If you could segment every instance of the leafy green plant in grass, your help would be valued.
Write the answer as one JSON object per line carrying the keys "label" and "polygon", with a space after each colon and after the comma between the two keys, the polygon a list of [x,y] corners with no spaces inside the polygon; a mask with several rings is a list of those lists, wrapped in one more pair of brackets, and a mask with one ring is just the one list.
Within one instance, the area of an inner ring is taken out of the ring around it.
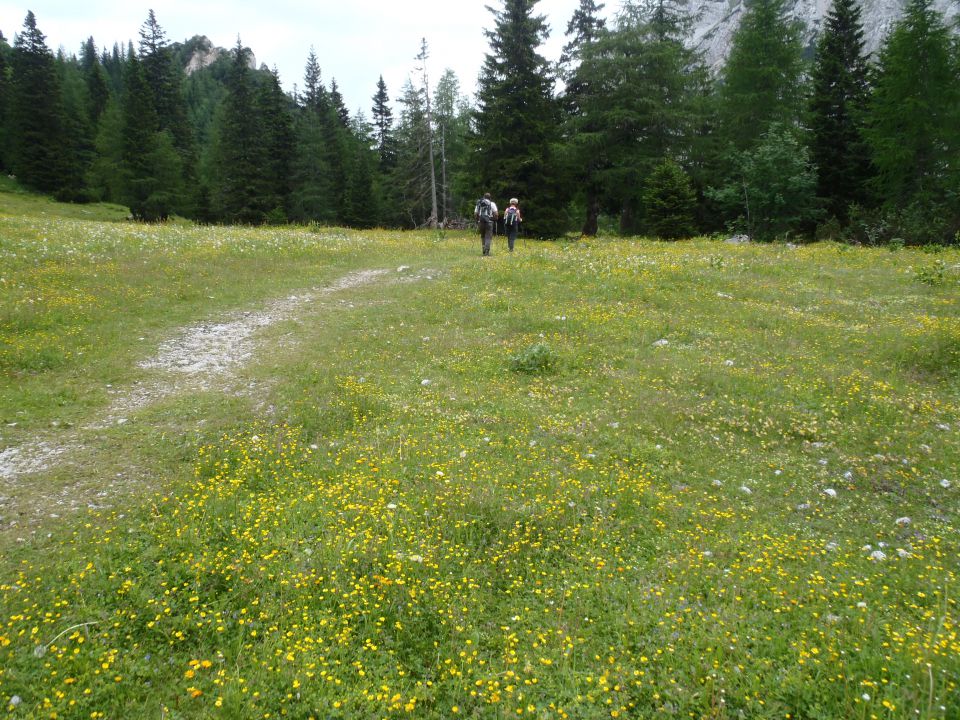
{"label": "leafy green plant in grass", "polygon": [[941,259],[937,259],[931,266],[917,268],[915,274],[917,281],[932,286],[942,286],[946,280],[946,265]]}
{"label": "leafy green plant in grass", "polygon": [[535,375],[554,372],[557,368],[557,358],[555,353],[546,343],[538,342],[511,356],[509,366],[511,370],[518,373]]}

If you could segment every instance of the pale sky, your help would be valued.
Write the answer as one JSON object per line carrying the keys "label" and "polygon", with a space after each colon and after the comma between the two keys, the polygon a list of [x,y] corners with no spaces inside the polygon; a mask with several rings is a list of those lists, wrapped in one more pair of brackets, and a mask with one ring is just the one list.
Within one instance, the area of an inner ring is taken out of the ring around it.
{"label": "pale sky", "polygon": [[[500,0],[348,0],[339,3],[328,0],[273,0],[269,2],[210,0],[148,0],[118,3],[114,0],[0,0],[0,30],[10,43],[21,30],[28,10],[32,10],[51,50],[61,48],[78,55],[81,44],[92,35],[99,50],[132,40],[137,47],[139,30],[152,7],[170,42],[181,42],[195,35],[206,35],[217,47],[232,48],[238,37],[255,53],[257,64],[277,68],[285,90],[302,87],[303,70],[311,45],[317,56],[325,86],[335,77],[352,115],[359,107],[369,119],[371,100],[381,73],[394,105],[408,76],[414,73],[422,36],[426,38],[430,51],[428,70],[432,86],[447,67],[457,72],[463,94],[473,95],[484,56],[490,49],[482,27],[492,25],[492,15],[484,6],[502,7]],[[540,0],[534,12],[546,16],[551,30],[549,41],[539,49],[548,59],[556,60],[565,41],[565,28],[580,0]],[[620,2],[607,2],[604,14],[610,19]]]}

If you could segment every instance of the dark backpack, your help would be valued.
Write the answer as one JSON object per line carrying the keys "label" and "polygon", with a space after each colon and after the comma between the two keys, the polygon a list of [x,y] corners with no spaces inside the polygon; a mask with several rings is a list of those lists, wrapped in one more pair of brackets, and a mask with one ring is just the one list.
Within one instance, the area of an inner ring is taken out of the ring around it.
{"label": "dark backpack", "polygon": [[492,214],[492,202],[484,198],[479,201],[478,206],[478,216],[480,220],[490,221]]}
{"label": "dark backpack", "polygon": [[508,207],[504,214],[504,222],[506,226],[512,226],[519,223],[519,214],[518,209],[512,206]]}

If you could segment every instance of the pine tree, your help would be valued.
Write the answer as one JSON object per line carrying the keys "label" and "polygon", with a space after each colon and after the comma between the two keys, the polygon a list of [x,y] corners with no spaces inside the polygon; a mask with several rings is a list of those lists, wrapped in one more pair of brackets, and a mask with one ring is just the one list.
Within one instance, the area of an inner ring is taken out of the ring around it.
{"label": "pine tree", "polygon": [[85,80],[80,66],[75,58],[67,58],[60,54],[57,59],[56,66],[63,110],[63,123],[65,156],[62,161],[64,169],[63,184],[57,195],[58,199],[67,201],[82,202],[88,201],[91,197],[85,186],[86,178],[95,156],[95,123],[90,116],[91,104]]}
{"label": "pine tree", "polygon": [[[144,75],[151,92],[159,130],[168,131],[180,156],[184,176],[181,180],[181,185],[193,186],[195,178],[196,152],[195,140],[187,117],[187,108],[183,93],[185,75],[183,69],[176,63],[164,32],[151,9],[140,31],[139,53]],[[190,208],[177,208],[184,211]]]}
{"label": "pine tree", "polygon": [[351,227],[371,227],[375,225],[379,216],[374,188],[374,168],[377,163],[378,154],[371,149],[374,145],[373,131],[361,112],[354,120],[351,128],[352,140],[352,163],[345,192],[345,207],[344,222]]}
{"label": "pine tree", "polygon": [[689,158],[695,130],[700,120],[698,101],[705,79],[705,71],[696,53],[684,44],[690,23],[681,10],[662,1],[648,5],[625,4],[614,31],[604,35],[582,50],[582,62],[577,74],[581,85],[578,94],[578,109],[570,118],[568,131],[575,166],[588,169],[583,177],[588,199],[586,232],[592,232],[598,207],[591,207],[591,198],[603,198],[606,209],[619,214],[621,233],[633,233],[643,230],[643,191],[647,176],[666,158]]}
{"label": "pine tree", "polygon": [[106,108],[110,95],[106,74],[98,56],[93,38],[91,37],[82,45],[80,57],[80,65],[86,85],[89,105],[87,111],[91,122],[96,123]]}
{"label": "pine tree", "polygon": [[825,201],[828,215],[846,221],[849,206],[854,203],[863,203],[866,198],[866,186],[870,171],[869,151],[863,136],[864,117],[869,99],[868,68],[865,56],[860,7],[855,0],[835,0],[826,20],[826,27],[819,41],[813,71],[813,93],[810,106],[811,147],[813,160],[818,172],[818,195]]}
{"label": "pine tree", "polygon": [[343,128],[349,128],[350,124],[350,118],[349,113],[345,106],[344,101],[335,79],[331,79],[331,85],[329,95],[330,103],[335,111],[339,122]]}
{"label": "pine tree", "polygon": [[28,11],[23,32],[17,35],[13,46],[9,125],[11,148],[11,166],[20,181],[27,186],[43,192],[56,192],[65,186],[65,161],[67,150],[64,134],[64,121],[60,90],[54,58],[45,44],[45,35],[38,29],[34,14]]}
{"label": "pine tree", "polygon": [[475,176],[482,192],[487,191],[502,201],[512,195],[522,197],[526,230],[538,237],[558,237],[567,230],[568,224],[562,190],[566,184],[554,149],[560,138],[560,118],[559,107],[553,96],[554,74],[548,62],[537,50],[549,35],[545,17],[533,13],[538,0],[504,0],[502,10],[489,8],[494,17],[494,28],[485,31],[490,46],[478,82],[478,104],[472,141]]}
{"label": "pine tree", "polygon": [[329,102],[327,92],[321,80],[321,70],[318,64],[316,55],[313,48],[310,49],[305,69],[303,103],[304,107],[318,114],[325,113]]}
{"label": "pine tree", "polygon": [[338,208],[338,194],[334,189],[334,176],[333,165],[337,164],[342,179],[342,166],[339,158],[335,158],[333,150],[336,146],[327,143],[337,132],[337,122],[333,119],[328,94],[321,80],[321,71],[314,51],[311,47],[305,67],[304,84],[304,93],[299,99],[302,105],[298,110],[295,125],[295,144],[296,150],[292,163],[291,218],[301,222],[316,222],[331,223],[336,221]]}
{"label": "pine tree", "polygon": [[453,70],[447,69],[438,81],[435,92],[435,118],[440,178],[440,216],[445,225],[451,218],[459,216],[458,209],[468,216],[474,210],[469,185],[465,180],[469,161],[467,141],[471,110],[466,99],[461,95],[459,81]]}
{"label": "pine tree", "polygon": [[123,202],[128,205],[134,218],[142,220],[152,220],[161,219],[169,213],[170,207],[158,209],[152,197],[159,184],[151,161],[157,148],[157,134],[160,130],[153,102],[152,93],[147,83],[141,63],[136,54],[131,54],[127,61],[127,71],[124,79],[125,91],[123,105],[122,152],[123,184]]}
{"label": "pine tree", "polygon": [[572,164],[576,169],[572,174],[581,192],[586,215],[580,234],[594,237],[598,231],[601,189],[597,174],[599,159],[595,142],[598,129],[593,119],[584,117],[584,107],[591,94],[587,73],[582,72],[584,55],[600,39],[606,35],[606,23],[598,16],[604,5],[598,5],[591,0],[580,0],[580,6],[570,19],[565,33],[570,39],[565,46],[561,58],[561,66],[566,69],[566,89],[562,100],[567,113],[567,132],[570,138],[567,149],[572,155]]}
{"label": "pine tree", "polygon": [[293,125],[290,109],[290,100],[282,90],[276,69],[275,70],[267,75],[256,96],[256,109],[263,132],[261,140],[264,150],[265,164],[261,170],[263,189],[262,203],[270,214],[272,222],[287,221],[291,189],[290,174],[295,144]]}
{"label": "pine tree", "polygon": [[960,85],[955,69],[951,38],[942,16],[932,8],[931,0],[911,0],[904,17],[894,28],[882,48],[869,113],[866,133],[877,174],[874,182],[882,201],[893,207],[903,207],[916,200],[925,203],[940,201],[949,186],[960,157],[960,136],[956,121],[960,104]]}
{"label": "pine tree", "polygon": [[645,210],[646,226],[652,235],[665,239],[674,239],[692,236],[696,232],[694,219],[696,206],[696,196],[689,177],[677,163],[668,159],[659,164],[648,177],[643,196]]}
{"label": "pine tree", "polygon": [[386,85],[381,74],[378,81],[376,93],[373,97],[372,116],[374,127],[374,139],[378,152],[381,172],[388,170],[396,163],[396,151],[392,132],[393,128],[393,115],[389,103],[390,99],[388,95]]}
{"label": "pine tree", "polygon": [[227,86],[228,91],[222,105],[218,119],[217,145],[215,154],[216,180],[212,192],[212,202],[218,216],[225,222],[262,224],[270,208],[265,206],[261,169],[267,164],[262,139],[263,129],[255,109],[255,89],[248,63],[248,52],[238,40],[233,52]]}
{"label": "pine tree", "polygon": [[745,0],[742,19],[733,36],[730,53],[722,73],[722,81],[719,92],[721,129],[724,139],[737,150],[744,150],[754,145],[772,123],[789,125],[798,123],[803,94],[801,81],[803,76],[801,25],[788,19],[784,0]]}
{"label": "pine tree", "polygon": [[397,161],[392,173],[391,192],[392,199],[384,217],[386,224],[419,227],[424,225],[430,217],[430,186],[427,120],[424,96],[421,90],[413,86],[409,78],[404,86],[400,102],[401,109],[399,126],[397,130]]}
{"label": "pine tree", "polygon": [[9,143],[10,131],[8,125],[8,119],[10,99],[9,97],[8,60],[11,51],[2,32],[0,32],[0,171],[9,171]]}

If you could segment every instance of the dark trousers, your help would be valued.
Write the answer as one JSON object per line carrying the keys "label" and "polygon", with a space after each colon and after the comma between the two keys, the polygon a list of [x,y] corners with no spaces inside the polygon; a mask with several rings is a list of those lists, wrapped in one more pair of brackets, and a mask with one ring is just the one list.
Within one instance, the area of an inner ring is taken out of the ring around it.
{"label": "dark trousers", "polygon": [[509,250],[511,252],[513,251],[518,232],[516,225],[508,226],[506,233],[507,233],[507,238]]}
{"label": "dark trousers", "polygon": [[489,220],[481,219],[479,221],[479,229],[482,245],[482,255],[490,255],[491,250],[493,227],[493,221]]}

